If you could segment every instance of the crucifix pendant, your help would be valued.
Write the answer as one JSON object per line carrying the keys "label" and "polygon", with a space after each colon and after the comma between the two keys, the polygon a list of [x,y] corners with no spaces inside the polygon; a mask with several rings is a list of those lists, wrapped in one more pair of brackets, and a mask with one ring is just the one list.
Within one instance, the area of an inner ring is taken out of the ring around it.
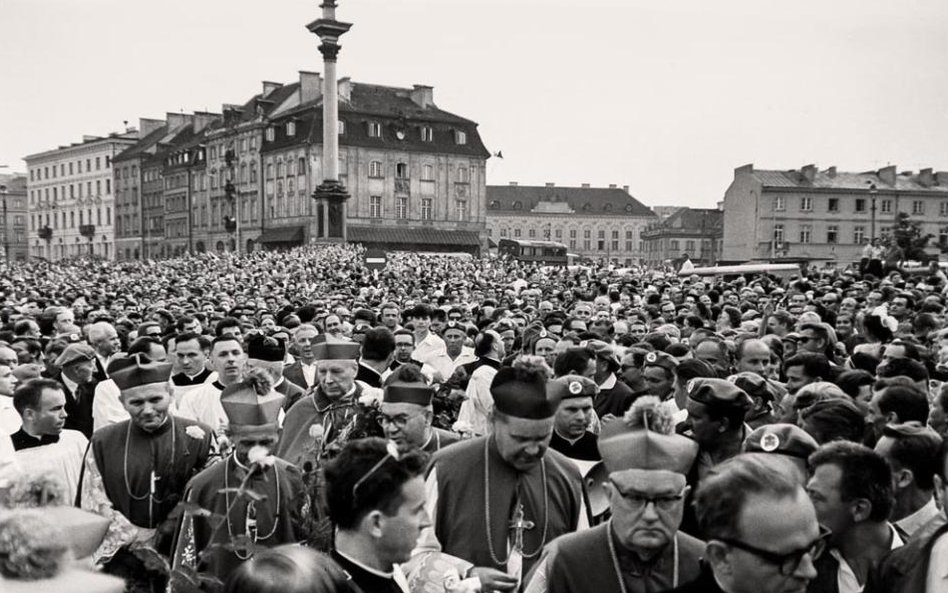
{"label": "crucifix pendant", "polygon": [[526,520],[523,505],[523,503],[518,504],[514,513],[513,519],[508,526],[513,530],[513,535],[512,550],[521,555],[524,547],[523,535],[525,530],[533,529],[535,526],[534,522]]}
{"label": "crucifix pendant", "polygon": [[151,498],[154,498],[156,493],[156,483],[160,478],[156,474],[154,470],[152,470],[150,476],[150,494]]}

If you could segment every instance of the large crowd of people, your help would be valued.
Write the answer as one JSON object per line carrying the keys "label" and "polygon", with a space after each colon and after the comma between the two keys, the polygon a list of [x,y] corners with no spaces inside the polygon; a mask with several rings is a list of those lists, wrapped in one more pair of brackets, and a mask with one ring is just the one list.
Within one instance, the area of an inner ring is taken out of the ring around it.
{"label": "large crowd of people", "polygon": [[206,254],[146,262],[69,261],[10,264],[0,280],[0,585],[14,581],[53,591],[46,580],[71,569],[70,591],[385,592],[525,592],[928,593],[948,591],[948,444],[948,279],[935,265],[921,273],[889,268],[803,270],[795,276],[701,276],[607,265],[547,267],[504,258],[392,253],[381,270],[368,267],[361,246],[329,245],[274,252]]}

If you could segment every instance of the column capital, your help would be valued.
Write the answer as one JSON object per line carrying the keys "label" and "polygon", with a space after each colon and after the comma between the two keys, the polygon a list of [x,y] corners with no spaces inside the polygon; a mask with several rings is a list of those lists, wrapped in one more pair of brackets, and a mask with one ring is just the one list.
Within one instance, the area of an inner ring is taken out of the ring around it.
{"label": "column capital", "polygon": [[335,62],[340,49],[342,46],[334,42],[325,42],[320,44],[318,48],[324,59],[325,60]]}

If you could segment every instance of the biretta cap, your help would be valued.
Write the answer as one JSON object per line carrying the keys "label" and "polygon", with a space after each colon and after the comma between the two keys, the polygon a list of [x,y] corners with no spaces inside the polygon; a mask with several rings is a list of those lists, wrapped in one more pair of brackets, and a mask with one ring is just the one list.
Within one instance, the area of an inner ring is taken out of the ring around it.
{"label": "biretta cap", "polygon": [[599,437],[598,446],[603,462],[610,473],[631,470],[664,470],[683,475],[687,475],[698,453],[698,444],[685,436],[674,434],[664,434],[639,426],[632,429],[623,421],[617,419],[603,424]]}
{"label": "biretta cap", "polygon": [[753,403],[747,393],[732,383],[724,379],[712,378],[694,378],[688,384],[687,388],[689,400],[690,399],[716,409],[742,409],[746,411],[752,407]]}
{"label": "biretta cap", "polygon": [[286,353],[286,347],[284,342],[273,337],[256,334],[249,338],[247,345],[247,358],[257,360],[271,362],[280,362],[284,361]]}
{"label": "biretta cap", "polygon": [[819,445],[813,437],[801,428],[792,424],[779,423],[761,426],[750,433],[743,443],[743,452],[750,452],[781,454],[805,460],[818,449]]}
{"label": "biretta cap", "polygon": [[524,419],[547,419],[555,415],[559,404],[558,398],[548,396],[546,383],[542,379],[530,380],[521,379],[517,370],[511,367],[502,367],[493,378],[490,388],[491,395],[493,396],[495,409],[503,414]]}
{"label": "biretta cap", "polygon": [[56,360],[55,364],[60,367],[63,367],[78,361],[87,361],[95,359],[95,352],[92,347],[84,343],[72,343],[67,346]]}
{"label": "biretta cap", "polygon": [[547,391],[550,396],[558,398],[562,400],[573,398],[586,397],[593,397],[599,393],[599,386],[592,380],[586,377],[575,375],[568,375],[551,380],[547,386]]}
{"label": "biretta cap", "polygon": [[353,342],[331,341],[327,341],[314,345],[314,352],[316,360],[354,360],[358,358],[360,354],[360,344]]}
{"label": "biretta cap", "polygon": [[678,364],[678,361],[670,355],[664,352],[656,351],[646,353],[644,359],[643,369],[651,366],[660,367],[673,373]]}
{"label": "biretta cap", "polygon": [[274,430],[278,428],[278,418],[284,402],[284,397],[272,390],[264,395],[259,395],[251,382],[242,381],[225,387],[220,396],[221,404],[228,419],[228,427],[232,431]]}
{"label": "biretta cap", "polygon": [[123,359],[124,363],[118,370],[110,373],[110,377],[121,391],[150,384],[167,383],[171,375],[173,364],[168,362],[159,362],[153,361],[146,355],[139,353]]}
{"label": "biretta cap", "polygon": [[434,391],[430,386],[422,382],[394,382],[385,386],[383,392],[383,403],[407,403],[422,406],[430,406]]}

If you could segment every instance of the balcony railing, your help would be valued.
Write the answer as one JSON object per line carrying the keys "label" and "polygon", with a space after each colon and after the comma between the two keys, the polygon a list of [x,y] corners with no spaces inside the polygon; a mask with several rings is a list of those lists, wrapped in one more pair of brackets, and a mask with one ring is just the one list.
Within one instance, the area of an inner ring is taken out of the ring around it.
{"label": "balcony railing", "polygon": [[96,228],[95,225],[89,224],[83,224],[85,225],[80,225],[79,229],[80,235],[87,238],[91,238],[95,233]]}
{"label": "balcony railing", "polygon": [[45,241],[50,241],[53,235],[53,229],[48,226],[44,226],[38,230],[38,236],[42,239],[47,240]]}

